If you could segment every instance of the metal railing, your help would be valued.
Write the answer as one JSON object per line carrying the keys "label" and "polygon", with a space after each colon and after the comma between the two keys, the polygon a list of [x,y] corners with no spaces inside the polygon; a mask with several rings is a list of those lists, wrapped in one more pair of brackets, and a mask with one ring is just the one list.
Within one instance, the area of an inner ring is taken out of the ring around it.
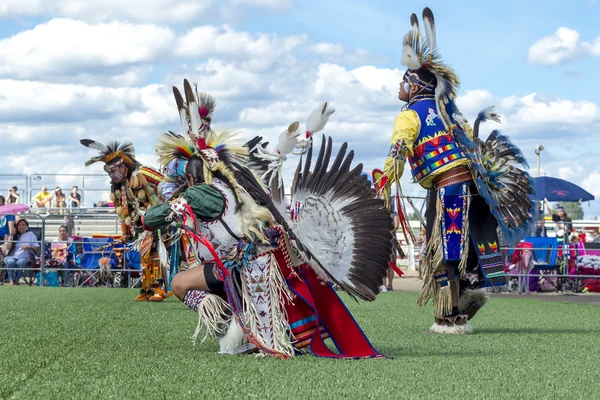
{"label": "metal railing", "polygon": [[[119,260],[119,268],[109,268],[103,271],[114,276],[117,282],[124,279],[127,283],[127,287],[133,287],[138,283],[141,270],[134,268],[126,268],[129,264],[130,250],[127,246],[115,248],[121,242],[114,241],[110,243],[99,244],[91,250],[86,250],[84,246],[94,246],[84,239],[92,236],[101,237],[115,237],[120,236],[120,226],[113,209],[106,209],[101,212],[96,209],[81,208],[81,209],[66,210],[62,209],[38,210],[18,215],[17,218],[27,220],[30,231],[36,234],[38,249],[35,255],[30,253],[26,268],[8,267],[4,261],[0,265],[0,283],[4,283],[13,271],[18,271],[20,275],[24,275],[25,283],[31,285],[37,281],[38,286],[44,286],[48,272],[54,272],[61,276],[65,282],[65,276],[69,280],[73,274],[78,277],[74,286],[94,286],[100,282],[99,276],[101,271],[98,265],[81,266],[77,260],[100,254],[106,254],[108,258]],[[51,263],[52,259],[48,260],[46,251],[59,236],[58,230],[62,226],[66,226],[70,239],[70,245],[74,245],[77,249],[75,255],[71,253],[74,259],[66,266]],[[4,245],[4,238],[0,238],[0,245]]]}
{"label": "metal railing", "polygon": [[69,204],[69,196],[73,186],[77,186],[81,197],[81,204],[90,206],[94,203],[99,201],[108,199],[110,188],[110,180],[106,174],[61,174],[34,173],[30,174],[0,174],[0,194],[6,197],[10,188],[16,185],[20,198],[20,202],[29,205],[33,205],[35,195],[40,192],[42,187],[46,185],[48,192],[52,193],[56,187],[60,187],[65,195],[67,204]]}

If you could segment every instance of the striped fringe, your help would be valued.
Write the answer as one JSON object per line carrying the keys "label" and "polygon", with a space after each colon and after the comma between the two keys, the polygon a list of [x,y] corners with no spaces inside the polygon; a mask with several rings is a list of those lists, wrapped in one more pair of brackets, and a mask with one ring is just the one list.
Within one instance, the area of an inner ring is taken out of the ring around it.
{"label": "striped fringe", "polygon": [[[429,242],[427,244],[425,252],[423,278],[424,280],[423,287],[418,299],[417,304],[419,308],[428,303],[430,299],[434,298],[434,316],[447,315],[451,313],[452,309],[452,292],[449,280],[446,286],[440,287],[436,274],[445,272],[439,268],[443,266],[443,256],[441,224],[442,219],[443,207],[440,193],[436,193],[436,211],[435,222]],[[447,279],[451,279],[451,277],[446,275]]]}
{"label": "striped fringe", "polygon": [[443,255],[441,233],[441,221],[443,209],[440,197],[438,193],[436,193],[436,215],[434,221],[435,221],[431,236],[426,246],[424,259],[422,264],[423,272],[423,285],[422,290],[418,298],[417,304],[419,308],[428,303],[436,294],[436,283],[434,278],[434,274],[443,263]]}

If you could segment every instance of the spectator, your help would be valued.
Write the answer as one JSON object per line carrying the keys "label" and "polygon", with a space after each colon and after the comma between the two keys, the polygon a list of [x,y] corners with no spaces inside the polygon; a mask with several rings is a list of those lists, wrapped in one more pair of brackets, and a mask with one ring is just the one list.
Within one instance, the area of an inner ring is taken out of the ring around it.
{"label": "spectator", "polygon": [[6,204],[11,204],[20,203],[20,196],[17,192],[18,190],[17,186],[13,186],[10,190],[9,188],[8,194],[6,200]]}
{"label": "spectator", "polygon": [[[14,220],[16,219],[12,215],[0,216],[0,261],[2,258],[8,251],[5,242],[9,241],[15,233]],[[5,198],[0,195],[0,206],[3,206],[5,203]],[[0,278],[0,282],[4,279]]]}
{"label": "spectator", "polygon": [[531,234],[532,237],[547,237],[547,233],[545,225],[543,220],[538,220]]}
{"label": "spectator", "polygon": [[546,205],[548,210],[548,213],[552,215],[552,220],[555,222],[562,222],[568,232],[572,232],[573,228],[572,223],[572,218],[568,217],[565,211],[563,206],[561,204],[557,204],[556,213],[553,212],[549,205],[547,201],[545,200]]}
{"label": "spectator", "polygon": [[52,242],[51,246],[52,258],[57,262],[61,269],[66,269],[59,274],[62,276],[62,282],[61,286],[67,287],[69,280],[69,273],[68,269],[75,269],[74,257],[72,249],[73,245],[73,239],[68,236],[68,227],[62,224],[59,228],[59,237]]}
{"label": "spectator", "polygon": [[15,286],[19,284],[22,272],[21,269],[26,268],[28,262],[30,258],[35,252],[40,247],[36,237],[32,232],[28,231],[29,227],[28,223],[25,219],[21,219],[17,224],[17,231],[13,239],[9,242],[10,250],[9,255],[4,260],[5,264],[8,269],[8,274],[11,281],[11,285]]}
{"label": "spectator", "polygon": [[43,186],[40,192],[36,195],[34,199],[36,209],[37,208],[47,208],[47,209],[51,207],[51,200],[53,199],[53,195],[47,191],[47,187]]}
{"label": "spectator", "polygon": [[54,197],[53,208],[59,209],[59,211],[62,215],[63,211],[63,210],[66,206],[66,197],[61,188],[57,187],[54,192]]}
{"label": "spectator", "polygon": [[69,197],[70,205],[71,208],[77,208],[81,207],[81,196],[78,192],[78,188],[77,186],[73,186],[72,191]]}

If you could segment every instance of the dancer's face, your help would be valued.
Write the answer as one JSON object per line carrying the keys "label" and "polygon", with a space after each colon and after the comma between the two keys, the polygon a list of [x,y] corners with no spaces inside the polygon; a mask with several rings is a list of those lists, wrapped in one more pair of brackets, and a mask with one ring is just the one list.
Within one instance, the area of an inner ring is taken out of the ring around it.
{"label": "dancer's face", "polygon": [[398,99],[402,101],[407,102],[409,101],[409,95],[405,90],[404,88],[406,80],[402,80],[400,83],[398,98]]}
{"label": "dancer's face", "polygon": [[117,160],[110,163],[105,166],[105,170],[108,174],[114,184],[118,184],[122,182],[126,179],[127,175],[127,167],[125,163],[121,160]]}

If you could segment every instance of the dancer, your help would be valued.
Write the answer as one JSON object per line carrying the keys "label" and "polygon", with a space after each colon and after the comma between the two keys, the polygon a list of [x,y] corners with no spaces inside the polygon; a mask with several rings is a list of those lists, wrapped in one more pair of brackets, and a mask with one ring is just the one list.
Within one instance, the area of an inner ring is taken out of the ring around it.
{"label": "dancer", "polygon": [[160,241],[157,234],[148,234],[143,231],[141,216],[152,206],[157,205],[160,201],[157,192],[157,187],[162,179],[162,175],[147,167],[143,167],[135,158],[134,146],[131,142],[120,143],[115,141],[108,142],[106,146],[90,139],[84,139],[80,141],[82,145],[100,151],[99,156],[94,157],[85,163],[86,167],[99,161],[105,163],[104,168],[111,180],[111,200],[115,205],[117,215],[121,223],[122,242],[126,243],[132,240],[136,240],[139,250],[142,269],[142,287],[140,293],[134,300],[143,301],[147,300],[161,302],[168,295],[164,287],[164,267],[161,263],[159,255]]}
{"label": "dancer", "polygon": [[[312,146],[303,139],[299,141],[298,123],[293,124],[281,134],[276,150],[268,150],[261,138],[255,138],[244,146],[236,143],[230,132],[215,132],[204,124],[198,101],[203,95],[196,94],[185,79],[185,102],[176,87],[174,92],[186,137],[171,132],[162,136],[157,146],[160,165],[174,165],[173,160],[179,160],[181,175],[185,183],[177,188],[168,202],[152,207],[143,218],[145,229],[171,229],[171,242],[185,237],[199,266],[179,273],[172,281],[173,292],[188,306],[199,314],[199,322],[193,340],[198,338],[202,330],[219,338],[221,353],[232,354],[256,350],[271,356],[286,358],[308,349],[317,356],[347,358],[382,357],[372,346],[329,283],[335,283],[354,297],[369,301],[374,300],[387,269],[391,253],[392,218],[362,173],[362,165],[349,170],[353,155],[344,143],[331,166],[332,140],[324,141],[312,169]],[[284,157],[298,147],[307,147],[304,163],[300,163],[293,182],[291,216],[285,213],[283,204],[275,204],[283,190],[279,180],[279,170]],[[323,127],[332,110],[325,104],[309,118],[308,136]],[[329,335],[339,352],[331,351],[322,340]]]}
{"label": "dancer", "polygon": [[[408,103],[396,118],[389,152],[380,184],[382,197],[389,198],[391,184],[395,182],[400,188],[400,180],[406,161],[410,163],[413,180],[428,191],[426,229],[427,244],[422,264],[424,279],[423,289],[418,300],[419,307],[433,298],[435,323],[429,331],[436,333],[468,333],[472,331],[469,321],[488,299],[483,291],[467,290],[473,286],[481,288],[506,284],[496,228],[499,224],[505,240],[513,243],[525,235],[534,219],[535,204],[527,197],[534,192],[530,176],[515,165],[527,163],[520,151],[504,136],[494,130],[485,142],[478,139],[479,124],[489,119],[500,121],[490,107],[479,114],[473,131],[459,112],[455,103],[459,82],[458,76],[442,62],[436,43],[436,31],[433,14],[429,8],[425,8],[422,15],[427,40],[422,40],[416,15],[412,14],[410,20],[413,29],[404,37],[402,63],[408,68],[400,84],[399,99]],[[472,283],[471,274],[479,283]]]}

